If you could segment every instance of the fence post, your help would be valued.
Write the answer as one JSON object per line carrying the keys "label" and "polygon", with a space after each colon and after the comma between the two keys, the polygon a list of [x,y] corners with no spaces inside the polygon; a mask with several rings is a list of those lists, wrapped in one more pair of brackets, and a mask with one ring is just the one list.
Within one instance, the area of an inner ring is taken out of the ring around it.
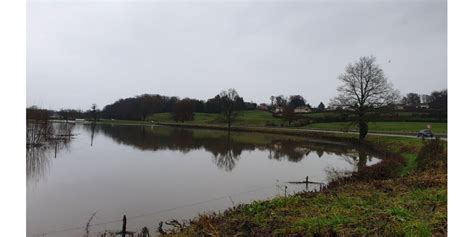
{"label": "fence post", "polygon": [[127,236],[126,235],[126,226],[127,222],[126,215],[124,215],[123,218],[122,233],[121,232],[122,236],[123,237]]}

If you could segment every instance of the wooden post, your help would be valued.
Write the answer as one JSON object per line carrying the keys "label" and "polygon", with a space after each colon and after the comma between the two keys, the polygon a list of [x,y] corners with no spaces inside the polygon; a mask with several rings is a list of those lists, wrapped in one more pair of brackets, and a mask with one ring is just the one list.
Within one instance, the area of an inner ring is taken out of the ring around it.
{"label": "wooden post", "polygon": [[122,233],[121,231],[122,237],[124,237],[126,236],[126,226],[127,222],[126,215],[123,216],[123,220]]}
{"label": "wooden post", "polygon": [[309,188],[309,178],[310,177],[306,176],[305,187],[306,190],[310,189]]}
{"label": "wooden post", "polygon": [[133,237],[135,232],[127,231],[126,229],[127,221],[126,214],[125,216],[124,214],[123,219],[122,231],[115,233],[115,235],[121,235],[119,236],[124,237],[128,235],[128,236],[132,236]]}

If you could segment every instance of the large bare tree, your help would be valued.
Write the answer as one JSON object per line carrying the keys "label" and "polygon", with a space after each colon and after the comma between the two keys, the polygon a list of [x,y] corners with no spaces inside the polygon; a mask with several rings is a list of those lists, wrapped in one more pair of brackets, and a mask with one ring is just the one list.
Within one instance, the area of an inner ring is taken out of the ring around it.
{"label": "large bare tree", "polygon": [[368,132],[367,113],[370,109],[375,113],[377,108],[383,107],[393,103],[399,99],[399,93],[394,89],[385,76],[382,69],[376,62],[376,58],[373,56],[364,56],[354,63],[347,65],[345,72],[338,77],[343,83],[337,90],[340,94],[330,102],[335,106],[339,106],[356,114],[356,118],[355,122],[359,125],[359,140],[363,141]]}

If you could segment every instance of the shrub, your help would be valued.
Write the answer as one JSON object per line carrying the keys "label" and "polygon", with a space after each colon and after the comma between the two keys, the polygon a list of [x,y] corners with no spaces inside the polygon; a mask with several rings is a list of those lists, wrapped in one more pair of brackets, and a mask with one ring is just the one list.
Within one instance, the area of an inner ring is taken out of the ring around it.
{"label": "shrub", "polygon": [[447,162],[447,154],[444,147],[444,143],[437,138],[433,140],[426,140],[424,143],[417,156],[417,168],[421,170],[425,170],[429,168],[437,167],[442,166],[446,166]]}

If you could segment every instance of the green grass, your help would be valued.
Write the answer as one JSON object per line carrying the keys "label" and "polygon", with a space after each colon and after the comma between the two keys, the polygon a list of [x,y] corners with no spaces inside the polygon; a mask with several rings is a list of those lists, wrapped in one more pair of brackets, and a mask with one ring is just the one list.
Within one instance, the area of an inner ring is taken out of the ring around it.
{"label": "green grass", "polygon": [[[203,113],[195,113],[194,120],[190,121],[186,121],[186,123],[205,124],[207,124],[216,123],[219,118],[219,114]],[[173,118],[171,113],[156,113],[152,115],[147,117],[147,120],[157,122],[170,123],[174,123],[175,121]]]}
{"label": "green grass", "polygon": [[260,111],[255,110],[253,111],[242,111],[235,121],[235,125],[248,126],[265,126],[266,122],[273,122],[277,124],[282,123],[284,122],[279,118],[272,117],[272,115],[270,112]]}
{"label": "green grass", "polygon": [[340,114],[336,112],[312,112],[310,113],[306,113],[302,114],[303,116],[313,118],[319,118],[328,117],[332,117],[337,118],[335,117],[340,117]]}
{"label": "green grass", "polygon": [[[390,132],[409,132],[413,133],[417,132],[422,129],[427,129],[427,124],[431,124],[433,133],[447,134],[447,123],[438,123],[416,122],[369,122],[369,132],[373,131]],[[316,123],[305,126],[307,128],[315,129],[338,130],[343,131],[356,129],[355,125],[351,126],[349,122],[332,122],[330,123]]]}
{"label": "green grass", "polygon": [[[268,122],[273,122],[278,124],[282,123],[282,119],[272,117],[272,114],[264,111],[253,110],[251,111],[241,111],[236,119],[233,123],[233,125],[240,126],[264,126]],[[186,123],[193,124],[207,124],[224,125],[225,121],[221,114],[199,113],[195,113],[194,120],[190,121],[186,121]],[[171,123],[175,123],[171,113],[157,113],[147,117],[147,120],[152,120],[156,122]]]}
{"label": "green grass", "polygon": [[[432,125],[432,131],[436,134],[447,134],[447,123],[412,122],[400,122],[369,122],[369,132],[390,132],[415,133],[422,129],[426,128],[428,123]],[[273,117],[271,113],[263,111],[252,110],[250,111],[241,111],[236,119],[233,123],[234,126],[263,127],[270,123],[278,127],[282,124],[287,125],[287,123],[280,118]],[[157,113],[147,117],[146,121],[113,120],[101,120],[102,123],[110,123],[145,124],[153,122],[170,123],[176,123],[173,118],[171,113]],[[221,114],[201,113],[195,113],[194,120],[184,122],[187,124],[220,125],[226,125],[225,121]],[[327,123],[316,123],[310,124],[302,128],[329,130],[345,131],[350,130],[355,130],[358,128],[354,125],[350,126],[350,122],[331,122]],[[305,116],[313,117],[322,116],[335,116],[335,113],[329,112],[325,113],[313,113],[305,114]]]}
{"label": "green grass", "polygon": [[[332,233],[341,236],[431,236],[444,230],[447,217],[447,191],[445,182],[432,182],[432,187],[417,187],[417,183],[429,181],[424,175],[422,179],[408,177],[397,180],[388,180],[359,183],[341,186],[328,193],[290,196],[286,198],[280,197],[264,201],[256,201],[250,204],[240,206],[233,210],[220,215],[197,219],[194,225],[184,231],[177,234],[178,236],[195,235],[199,233],[214,233],[226,236],[234,235],[239,233],[245,235],[245,226],[253,226],[254,235],[275,236],[286,236],[294,234],[301,234],[305,236],[312,236],[317,235],[328,236]],[[384,188],[389,188],[394,191],[386,192]]]}
{"label": "green grass", "polygon": [[401,154],[404,159],[405,159],[406,163],[401,172],[401,175],[406,175],[414,171],[417,165],[416,159],[416,155],[415,154],[406,152]]}
{"label": "green grass", "polygon": [[[434,119],[432,118],[425,118],[430,114],[426,112],[410,112],[400,111],[396,111],[394,112],[384,112],[381,114],[377,113],[377,114],[385,116],[392,116],[400,118],[407,118],[430,119]],[[330,111],[326,111],[324,112],[315,112],[307,113],[303,114],[303,116],[315,118],[330,117],[335,117],[333,118],[341,117],[341,116],[340,112]],[[367,114],[369,115],[373,115],[376,113],[372,112],[368,112]],[[347,114],[350,116],[355,116],[353,115]]]}

